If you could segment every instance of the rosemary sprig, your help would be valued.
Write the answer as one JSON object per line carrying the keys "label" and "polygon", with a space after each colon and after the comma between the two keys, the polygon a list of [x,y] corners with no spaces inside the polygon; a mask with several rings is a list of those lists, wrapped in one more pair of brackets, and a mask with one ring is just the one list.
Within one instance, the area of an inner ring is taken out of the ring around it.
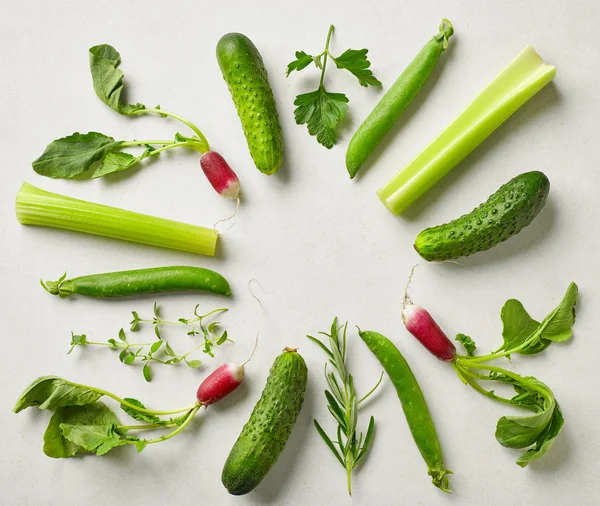
{"label": "rosemary sprig", "polygon": [[[68,353],[71,353],[76,346],[104,346],[111,349],[120,350],[119,359],[124,365],[130,365],[137,361],[145,362],[142,371],[145,380],[150,382],[152,374],[150,367],[151,362],[167,365],[176,365],[182,363],[193,369],[200,367],[201,360],[187,358],[199,349],[214,358],[213,348],[227,342],[231,342],[226,331],[219,335],[216,330],[220,322],[214,321],[207,326],[203,326],[203,320],[220,312],[228,311],[226,308],[220,308],[202,315],[198,314],[198,304],[194,310],[194,317],[189,319],[181,318],[176,321],[164,320],[160,318],[158,305],[154,303],[154,317],[150,319],[141,319],[136,311],[132,312],[134,319],[131,323],[131,331],[139,330],[141,322],[148,322],[154,324],[154,332],[157,338],[154,342],[138,343],[130,343],[123,328],[119,330],[118,339],[112,338],[104,342],[90,341],[85,334],[78,335],[71,333],[71,347]],[[159,326],[164,324],[183,325],[192,325],[192,329],[187,333],[192,337],[199,334],[203,336],[203,341],[183,354],[176,353],[168,342],[162,339]]]}
{"label": "rosemary sprig", "polygon": [[[366,435],[361,432],[357,437],[357,430],[359,406],[376,390],[383,378],[383,373],[374,387],[364,396],[360,398],[356,395],[353,378],[346,368],[347,328],[347,322],[342,326],[338,327],[337,316],[331,326],[330,334],[323,332],[318,333],[327,338],[328,346],[319,339],[309,335],[309,339],[319,345],[329,358],[324,367],[325,376],[329,389],[325,391],[329,411],[337,423],[336,440],[332,440],[315,418],[314,423],[316,429],[326,444],[340,463],[346,469],[348,492],[352,496],[351,474],[354,468],[358,465],[365,455],[371,444],[374,432],[375,423],[374,416],[370,417]],[[339,334],[343,328],[343,332],[341,340]],[[333,371],[327,371],[331,364]]]}

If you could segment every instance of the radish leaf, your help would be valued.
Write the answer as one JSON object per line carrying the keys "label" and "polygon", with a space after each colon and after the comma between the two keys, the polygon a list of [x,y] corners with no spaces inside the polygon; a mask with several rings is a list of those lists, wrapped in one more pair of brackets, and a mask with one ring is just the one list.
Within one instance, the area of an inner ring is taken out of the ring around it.
{"label": "radish leaf", "polygon": [[61,423],[59,427],[64,437],[68,440],[77,445],[82,447],[85,451],[94,452],[98,455],[103,455],[115,447],[127,444],[127,440],[121,437],[116,430],[116,423],[99,425],[81,424],[71,424]]}
{"label": "radish leaf", "polygon": [[15,414],[28,407],[36,406],[40,409],[55,410],[60,407],[90,404],[98,400],[104,394],[90,388],[70,382],[61,378],[53,376],[44,376],[37,379],[26,389],[17,402],[13,409]]}
{"label": "radish leaf", "polygon": [[468,336],[464,334],[460,333],[456,336],[455,340],[459,341],[462,344],[466,351],[468,356],[473,356],[476,349],[476,345],[474,341]]}
{"label": "radish leaf", "polygon": [[93,172],[92,178],[98,178],[111,173],[123,171],[128,169],[140,161],[140,158],[134,156],[128,153],[122,152],[109,152],[102,160],[100,166]]}
{"label": "radish leaf", "polygon": [[578,296],[578,288],[576,284],[571,282],[563,299],[559,305],[546,317],[542,323],[542,331],[541,336],[546,339],[557,342],[568,340],[572,334],[571,328],[575,321],[575,308]]}
{"label": "radish leaf", "polygon": [[[520,301],[513,299],[509,299],[504,305],[501,311],[501,317],[503,324],[503,328],[504,350],[511,350],[521,345],[538,331],[540,323],[530,317]],[[551,342],[550,340],[539,338],[523,349],[518,352],[524,354],[535,354],[544,350]]]}

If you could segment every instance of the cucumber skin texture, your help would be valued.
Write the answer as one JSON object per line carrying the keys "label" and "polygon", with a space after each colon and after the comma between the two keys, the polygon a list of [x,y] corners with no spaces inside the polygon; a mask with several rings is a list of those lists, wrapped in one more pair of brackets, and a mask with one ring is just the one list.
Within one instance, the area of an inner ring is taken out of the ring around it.
{"label": "cucumber skin texture", "polygon": [[414,247],[421,257],[428,261],[441,261],[454,259],[489,249],[515,235],[532,222],[544,206],[550,189],[550,182],[542,172],[532,171],[517,176],[502,186],[485,202],[471,212],[446,224],[426,229],[417,236]]}
{"label": "cucumber skin texture", "polygon": [[416,379],[404,357],[395,345],[383,335],[372,331],[363,331],[358,334],[380,362],[395,388],[402,405],[410,430],[419,450],[429,469],[429,474],[434,478],[444,479],[445,471],[442,460],[442,452],[437,433],[424,397]]}
{"label": "cucumber skin texture", "polygon": [[84,276],[66,280],[60,285],[59,290],[61,297],[65,297],[73,293],[95,297],[115,297],[146,293],[152,293],[182,290],[201,290],[227,296],[231,295],[230,285],[224,277],[214,271],[198,267],[184,266],[163,267],[115,272]]}
{"label": "cucumber skin texture", "polygon": [[346,166],[351,179],[352,179],[387,134],[421,89],[429,77],[444,50],[443,41],[432,38],[423,48],[402,73],[359,127],[353,136],[349,144],[346,155]]}
{"label": "cucumber skin texture", "polygon": [[304,359],[296,352],[284,351],[275,361],[269,373],[266,386],[249,419],[243,428],[227,459],[222,472],[222,482],[230,494],[243,495],[254,489],[263,479],[274,464],[283,450],[303,404],[308,374],[308,370]]}
{"label": "cucumber skin texture", "polygon": [[217,44],[217,59],[224,78],[227,84],[240,118],[251,156],[257,168],[265,174],[270,175],[278,171],[283,159],[283,143],[281,127],[275,101],[261,55],[250,39],[240,33],[230,33],[223,36]]}

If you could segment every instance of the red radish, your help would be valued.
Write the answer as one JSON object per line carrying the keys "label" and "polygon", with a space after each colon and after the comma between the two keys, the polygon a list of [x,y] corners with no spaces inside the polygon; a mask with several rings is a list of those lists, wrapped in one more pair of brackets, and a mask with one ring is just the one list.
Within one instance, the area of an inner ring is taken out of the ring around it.
{"label": "red radish", "polygon": [[197,391],[197,400],[204,405],[212,404],[218,401],[232,392],[242,383],[245,375],[245,369],[243,364],[227,363],[219,367],[202,382]]}
{"label": "red radish", "polygon": [[408,290],[415,270],[420,264],[416,264],[412,269],[405,288],[402,315],[402,319],[405,326],[410,333],[419,340],[424,347],[440,360],[445,361],[453,361],[456,355],[456,349],[454,345],[436,323],[428,311],[421,307],[414,304],[411,298],[408,294]]}
{"label": "red radish", "polygon": [[208,151],[201,157],[200,162],[201,167],[213,188],[222,196],[234,200],[239,199],[240,187],[239,181],[235,173],[226,161],[219,153],[212,151]]}
{"label": "red radish", "polygon": [[402,312],[402,319],[408,331],[421,342],[426,349],[439,359],[443,361],[452,361],[455,357],[456,353],[456,349],[454,345],[436,323],[428,311],[419,306],[415,305],[411,303],[404,306]]}

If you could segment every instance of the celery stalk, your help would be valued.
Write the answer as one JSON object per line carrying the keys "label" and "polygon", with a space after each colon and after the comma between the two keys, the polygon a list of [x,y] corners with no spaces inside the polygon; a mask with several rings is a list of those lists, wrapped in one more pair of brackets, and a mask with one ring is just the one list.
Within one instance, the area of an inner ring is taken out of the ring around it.
{"label": "celery stalk", "polygon": [[555,66],[546,64],[529,44],[520,53],[477,97],[466,109],[402,170],[376,192],[380,199],[392,213],[399,214],[419,198],[462,160],[521,106],[554,78],[556,74]]}
{"label": "celery stalk", "polygon": [[17,195],[16,204],[17,219],[21,224],[53,227],[109,237],[167,248],[214,256],[218,237],[218,233],[212,229],[196,226],[76,199],[42,190],[24,182]]}

